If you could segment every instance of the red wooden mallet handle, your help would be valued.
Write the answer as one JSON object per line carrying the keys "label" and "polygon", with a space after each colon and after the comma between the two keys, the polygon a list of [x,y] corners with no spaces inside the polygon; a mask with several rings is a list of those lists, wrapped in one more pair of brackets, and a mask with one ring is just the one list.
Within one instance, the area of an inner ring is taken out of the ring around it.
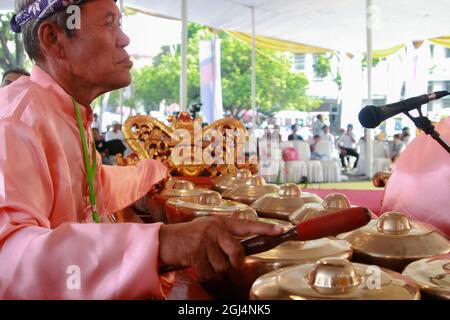
{"label": "red wooden mallet handle", "polygon": [[[371,219],[370,211],[366,208],[360,207],[345,209],[323,215],[298,224],[293,228],[284,234],[277,236],[257,236],[240,242],[244,248],[245,255],[252,255],[272,249],[284,241],[293,240],[297,240],[304,241],[318,239],[329,236],[333,236],[359,228],[367,224]],[[159,269],[160,274],[183,269],[183,267],[164,266]]]}
{"label": "red wooden mallet handle", "polygon": [[319,217],[311,219],[296,225],[297,239],[303,241],[317,239],[328,236],[333,236],[359,228],[367,224],[371,219],[370,211],[366,208],[360,207],[351,208],[345,209],[319,216]]}

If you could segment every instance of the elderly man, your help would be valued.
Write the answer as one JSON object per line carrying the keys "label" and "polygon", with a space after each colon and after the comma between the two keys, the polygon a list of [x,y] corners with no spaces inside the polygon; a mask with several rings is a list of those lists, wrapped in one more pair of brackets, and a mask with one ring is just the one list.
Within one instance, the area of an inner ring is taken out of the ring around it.
{"label": "elderly man", "polygon": [[[130,71],[132,63],[125,49],[130,41],[120,28],[121,14],[113,0],[16,0],[16,15],[11,22],[12,30],[23,33],[27,53],[35,63],[30,78],[22,78],[0,91],[0,281],[0,299],[77,299],[162,298],[166,296],[173,280],[173,273],[159,275],[158,266],[193,266],[202,278],[207,278],[243,263],[243,250],[234,235],[243,235],[248,233],[274,235],[282,232],[278,228],[264,223],[230,219],[208,218],[176,225],[146,224],[108,224],[106,216],[129,205],[147,193],[155,183],[166,177],[166,168],[161,164],[151,160],[144,160],[134,167],[111,167],[101,165],[100,155],[93,150],[95,145],[89,130],[92,119],[91,101],[105,92],[127,86],[131,80]],[[81,29],[68,30],[66,7],[75,1],[81,8]]]}
{"label": "elderly man", "polygon": [[15,68],[17,69],[12,69],[8,70],[3,74],[2,81],[0,87],[4,87],[12,83],[20,78],[20,77],[25,76],[29,77],[31,75],[26,70],[19,68]]}

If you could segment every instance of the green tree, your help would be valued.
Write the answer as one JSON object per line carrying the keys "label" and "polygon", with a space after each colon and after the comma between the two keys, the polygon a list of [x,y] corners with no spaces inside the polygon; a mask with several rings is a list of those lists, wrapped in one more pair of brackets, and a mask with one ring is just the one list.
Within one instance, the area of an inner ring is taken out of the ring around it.
{"label": "green tree", "polygon": [[[306,96],[307,80],[303,74],[291,72],[291,60],[285,54],[266,50],[259,50],[257,60],[257,105],[262,112],[271,112],[286,108],[304,110],[310,110],[319,106],[322,101]],[[164,47],[162,51],[154,60],[153,64],[139,70],[135,76],[133,84],[136,101],[140,102],[147,107],[147,111],[158,108],[161,100],[165,100],[167,104],[179,101],[180,49],[179,45],[171,47]],[[221,47],[222,67],[222,88],[224,109],[235,115],[241,110],[251,108],[251,50],[249,46],[225,33],[218,34],[222,41]],[[198,55],[199,41],[203,39],[210,39],[215,36],[208,28],[193,24],[189,24],[188,66],[188,101],[198,103],[200,94],[199,60]]]}
{"label": "green tree", "polygon": [[0,14],[0,68],[4,70],[15,68],[24,68],[26,65],[26,57],[24,47],[24,45],[21,34],[16,34],[10,31],[10,20],[13,14],[8,12],[7,14]]}

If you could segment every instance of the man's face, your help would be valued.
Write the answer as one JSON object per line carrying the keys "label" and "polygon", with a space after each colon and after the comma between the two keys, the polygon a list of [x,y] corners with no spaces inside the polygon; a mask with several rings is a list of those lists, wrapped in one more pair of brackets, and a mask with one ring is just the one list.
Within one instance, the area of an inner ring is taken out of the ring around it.
{"label": "man's face", "polygon": [[75,31],[75,37],[65,39],[65,58],[69,65],[69,69],[72,75],[96,86],[108,91],[124,87],[130,84],[131,80],[130,70],[133,65],[128,54],[124,48],[129,45],[129,38],[124,34],[120,28],[121,22],[121,14],[119,9],[113,0],[96,0],[85,3],[81,8],[81,28]]}
{"label": "man's face", "polygon": [[8,73],[3,80],[1,84],[1,87],[4,87],[12,83],[24,75],[17,73]]}
{"label": "man's face", "polygon": [[94,128],[95,129],[92,129],[93,136],[96,141],[100,140],[101,137],[98,129]]}

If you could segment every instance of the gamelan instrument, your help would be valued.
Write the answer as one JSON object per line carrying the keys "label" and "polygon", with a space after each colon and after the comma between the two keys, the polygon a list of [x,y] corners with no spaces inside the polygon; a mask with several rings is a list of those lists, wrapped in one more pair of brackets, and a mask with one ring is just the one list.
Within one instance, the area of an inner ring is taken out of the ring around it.
{"label": "gamelan instrument", "polygon": [[192,182],[186,181],[187,180],[170,179],[163,190],[159,193],[155,194],[151,197],[147,199],[149,207],[152,207],[151,214],[154,222],[167,222],[166,211],[166,202],[170,199],[180,199],[191,200],[193,201],[203,195],[215,192],[210,190],[204,189],[197,189]]}
{"label": "gamelan instrument", "polygon": [[253,175],[250,171],[246,169],[239,169],[237,172],[233,173],[226,174],[212,179],[212,189],[221,193],[221,194],[228,190],[229,190],[238,185],[244,184]]}
{"label": "gamelan instrument", "polygon": [[[257,236],[240,241],[244,249],[245,255],[251,255],[263,252],[269,250],[286,241],[295,240],[303,241],[312,240],[345,232],[358,228],[365,225],[370,221],[371,217],[369,210],[366,208],[357,207],[331,213],[304,222],[297,225],[286,232],[278,236]],[[164,266],[159,269],[159,274],[181,269],[185,267]]]}
{"label": "gamelan instrument", "polygon": [[425,299],[443,299],[450,300],[450,254],[445,255],[440,255],[422,259],[411,263],[403,270],[403,275],[407,276],[413,280],[420,288],[422,297]]}
{"label": "gamelan instrument", "polygon": [[222,216],[238,218],[250,220],[257,220],[259,215],[250,207],[241,203],[229,200],[222,199],[220,193],[213,191],[208,191],[196,197],[173,198],[168,200],[166,203],[166,215],[169,223],[176,223],[192,221],[197,218],[209,216]]}
{"label": "gamelan instrument", "polygon": [[[229,296],[239,299],[248,299],[251,287],[258,277],[269,272],[289,266],[307,263],[313,263],[325,257],[338,257],[350,260],[353,251],[347,241],[334,238],[325,237],[320,239],[305,241],[288,241],[284,242],[272,249],[261,253],[247,256],[243,268],[238,270],[233,269],[227,272],[227,279]],[[218,290],[224,291],[223,286]]]}
{"label": "gamelan instrument", "polygon": [[[289,221],[295,224],[332,212],[345,209],[352,207],[347,197],[340,193],[331,193],[324,198],[324,200],[319,203],[314,202],[305,204],[301,207],[289,215]],[[371,213],[373,218],[374,215]]]}
{"label": "gamelan instrument", "polygon": [[355,300],[359,299],[368,300],[419,300],[420,292],[417,286],[409,278],[390,270],[368,265],[350,262],[346,259],[330,257],[322,259],[315,263],[297,265],[273,271],[262,276],[256,280],[251,289],[250,298],[256,300],[325,300],[336,299]]}
{"label": "gamelan instrument", "polygon": [[308,203],[321,203],[322,199],[313,193],[303,192],[298,185],[291,183],[282,184],[277,192],[269,193],[264,195],[251,204],[251,207],[256,210],[259,216],[289,221],[288,220],[291,213]]}
{"label": "gamelan instrument", "polygon": [[376,265],[400,272],[410,263],[420,259],[437,255],[446,254],[450,252],[450,242],[438,231],[430,225],[419,221],[411,220],[403,214],[396,212],[387,212],[382,215],[376,220],[372,221],[363,227],[339,236],[339,238],[346,240],[352,245],[354,252],[353,257],[353,261]]}
{"label": "gamelan instrument", "polygon": [[244,184],[238,185],[224,192],[222,195],[223,198],[243,203],[249,205],[265,194],[269,193],[278,192],[279,186],[272,184],[268,184],[263,177],[259,176],[253,176],[248,179]]}

